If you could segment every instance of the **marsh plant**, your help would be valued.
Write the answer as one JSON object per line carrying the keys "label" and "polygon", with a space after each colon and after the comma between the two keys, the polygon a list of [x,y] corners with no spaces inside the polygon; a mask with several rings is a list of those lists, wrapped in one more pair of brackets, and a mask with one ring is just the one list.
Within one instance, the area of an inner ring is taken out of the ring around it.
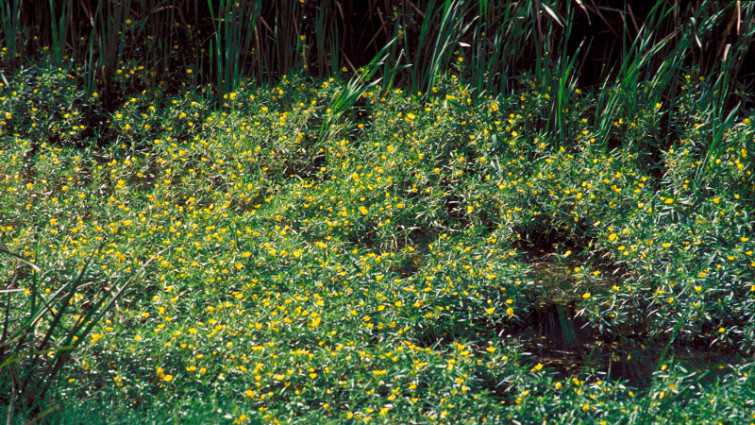
{"label": "marsh plant", "polygon": [[[85,2],[50,2],[49,22],[35,38],[24,1],[2,5],[0,91],[0,395],[7,423],[512,423],[745,423],[755,420],[755,264],[753,232],[755,126],[745,60],[751,51],[753,9],[750,4],[658,3],[642,13],[584,2],[367,2],[369,40],[351,37],[347,2],[198,2],[195,10],[143,1],[102,3],[102,7],[84,8]],[[577,24],[586,16],[608,26],[616,16],[627,18],[616,30],[621,47],[594,45]],[[597,85],[588,81],[598,49],[618,60]],[[738,36],[712,56],[700,52],[730,21]],[[361,62],[350,48],[373,53]],[[183,54],[173,46],[195,46]]]}

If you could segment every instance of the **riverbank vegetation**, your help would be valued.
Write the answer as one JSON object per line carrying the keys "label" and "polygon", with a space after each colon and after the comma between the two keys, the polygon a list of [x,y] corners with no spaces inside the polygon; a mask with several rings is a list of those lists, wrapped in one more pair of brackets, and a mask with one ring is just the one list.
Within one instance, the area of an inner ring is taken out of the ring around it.
{"label": "riverbank vegetation", "polygon": [[[591,3],[372,2],[363,16],[339,2],[215,2],[204,11],[161,6],[145,1],[86,8],[72,2],[52,2],[44,31],[36,32],[22,1],[3,5],[0,110],[0,268],[1,281],[0,398],[8,423],[367,423],[747,423],[755,421],[755,272],[752,73],[742,65],[752,54],[755,8],[746,3],[699,3],[688,6],[662,1],[643,13]],[[577,25],[587,18],[618,32],[621,45],[604,45]],[[349,36],[348,16],[362,16],[374,40]],[[615,26],[619,16],[640,20],[633,26]],[[610,67],[597,69],[594,57],[600,51]]]}

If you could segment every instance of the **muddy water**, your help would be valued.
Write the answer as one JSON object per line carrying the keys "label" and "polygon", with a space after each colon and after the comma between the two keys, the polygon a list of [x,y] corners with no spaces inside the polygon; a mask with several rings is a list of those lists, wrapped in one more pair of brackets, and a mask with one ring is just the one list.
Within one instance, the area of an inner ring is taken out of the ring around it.
{"label": "muddy water", "polygon": [[[575,289],[569,271],[578,265],[574,263],[557,263],[546,261],[535,261],[530,264],[530,280],[539,296],[533,302],[525,325],[514,336],[521,341],[533,364],[540,363],[552,369],[562,378],[581,375],[586,369],[605,374],[607,379],[624,381],[626,385],[639,389],[644,389],[650,386],[652,375],[658,368],[666,347],[653,345],[637,336],[625,335],[614,341],[606,341],[583,319],[575,315],[575,308],[581,297],[579,294],[592,288]],[[690,371],[706,376],[705,380],[711,380],[726,373],[730,366],[754,360],[728,352],[711,351],[709,347],[688,347],[675,345],[665,355],[665,362],[672,361]],[[613,285],[614,281],[607,279],[603,282],[597,281],[595,285]],[[600,288],[594,287],[592,291],[597,292]]]}

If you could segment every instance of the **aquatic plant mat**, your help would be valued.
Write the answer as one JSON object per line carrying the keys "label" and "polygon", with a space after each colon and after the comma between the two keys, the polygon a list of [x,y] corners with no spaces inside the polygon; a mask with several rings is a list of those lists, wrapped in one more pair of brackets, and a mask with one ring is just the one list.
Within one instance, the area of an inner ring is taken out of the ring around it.
{"label": "aquatic plant mat", "polygon": [[[579,132],[568,149],[547,144],[537,118],[547,103],[548,88],[526,79],[513,96],[472,100],[455,78],[443,78],[427,102],[397,91],[365,90],[358,111],[348,110],[323,133],[320,120],[345,84],[289,78],[270,88],[241,87],[219,111],[191,92],[164,98],[158,89],[125,100],[98,129],[112,137],[104,147],[81,138],[90,125],[78,105],[81,94],[66,75],[35,68],[12,75],[2,91],[5,118],[0,152],[3,298],[3,401],[25,420],[44,415],[59,423],[166,420],[251,423],[327,421],[471,422],[516,420],[638,422],[678,421],[694,414],[716,419],[752,416],[755,242],[751,239],[753,122],[740,118],[723,137],[717,161],[699,162],[710,127],[692,118],[673,147],[664,150],[662,178],[645,171],[644,157],[624,148],[608,151],[594,144],[589,118],[596,99],[590,94],[576,95],[570,109]],[[655,125],[654,118],[641,118],[615,126],[617,137],[639,137]],[[51,98],[69,107],[55,128],[32,124],[46,119]],[[35,384],[57,376],[45,396],[34,397]],[[687,90],[694,95],[705,85],[692,77]]]}
{"label": "aquatic plant mat", "polygon": [[226,1],[192,2],[56,0],[44,3],[13,0],[0,5],[0,416],[6,424],[281,424],[443,423],[550,424],[738,424],[755,422],[755,210],[753,70],[745,66],[755,55],[755,2],[656,2],[648,5],[537,1]]}

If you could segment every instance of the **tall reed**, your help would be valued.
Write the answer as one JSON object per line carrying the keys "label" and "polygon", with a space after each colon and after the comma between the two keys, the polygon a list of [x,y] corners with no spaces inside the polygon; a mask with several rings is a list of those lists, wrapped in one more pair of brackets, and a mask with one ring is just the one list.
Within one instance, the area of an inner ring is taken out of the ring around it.
{"label": "tall reed", "polygon": [[248,52],[252,42],[253,32],[249,29],[256,29],[261,10],[261,2],[239,2],[231,0],[220,0],[216,11],[212,1],[207,0],[214,29],[213,37],[210,41],[209,55],[210,75],[214,76],[216,86],[221,96],[232,91],[239,83],[247,70]]}
{"label": "tall reed", "polygon": [[0,44],[0,48],[4,49],[3,56],[11,60],[15,60],[19,54],[20,42],[25,41],[22,32],[24,28],[20,25],[22,8],[21,5],[21,0],[11,0],[3,2],[0,8],[0,28],[2,31],[2,44]]}
{"label": "tall reed", "polygon": [[[125,275],[111,283],[97,282],[92,266],[93,259],[100,253],[100,249],[93,251],[75,274],[68,270],[39,267],[38,262],[0,248],[0,254],[11,258],[10,265],[13,269],[11,280],[0,292],[4,298],[0,303],[3,321],[0,342],[0,398],[8,407],[8,418],[13,417],[14,409],[40,419],[54,408],[54,404],[48,405],[48,393],[58,381],[63,368],[70,360],[71,353],[84,342],[101,319],[130,287],[134,280],[143,273],[156,256],[152,257],[141,265],[133,274]],[[77,296],[90,299],[89,308],[82,312],[73,311],[73,299]],[[42,290],[42,283],[62,278],[58,290],[51,293]],[[64,277],[69,272],[69,278]]]}

